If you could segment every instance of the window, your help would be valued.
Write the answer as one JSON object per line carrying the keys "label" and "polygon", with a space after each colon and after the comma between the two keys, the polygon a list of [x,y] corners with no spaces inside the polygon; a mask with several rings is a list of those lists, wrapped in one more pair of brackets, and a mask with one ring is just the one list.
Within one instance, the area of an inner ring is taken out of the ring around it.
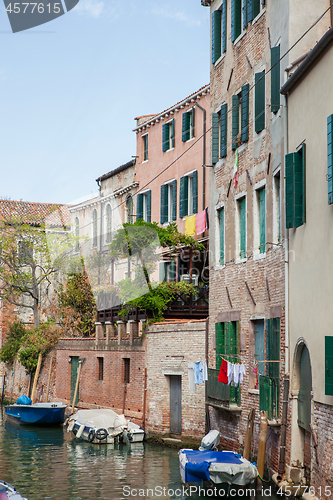
{"label": "window", "polygon": [[142,219],[147,222],[151,222],[151,190],[148,191],[143,193],[139,193],[137,196],[137,220]]}
{"label": "window", "polygon": [[173,148],[174,148],[175,140],[175,121],[174,119],[162,125],[162,148],[163,152],[164,152]]}
{"label": "window", "polygon": [[325,395],[333,395],[333,336],[325,336]]}
{"label": "window", "polygon": [[239,116],[240,96],[238,95],[233,95],[232,98],[232,148],[233,150],[237,149],[238,145],[239,123]]}
{"label": "window", "polygon": [[183,217],[197,213],[198,209],[198,174],[196,170],[180,179],[180,196],[179,213],[179,217]]}
{"label": "window", "polygon": [[263,254],[266,250],[266,217],[265,194],[265,186],[255,190],[254,195],[254,215],[255,219],[254,232],[254,255]]}
{"label": "window", "polygon": [[103,374],[104,368],[104,359],[103,357],[99,357],[97,358],[98,362],[98,380],[103,380],[103,378],[104,372]]}
{"label": "window", "polygon": [[226,52],[227,34],[226,28],[227,14],[227,0],[223,0],[222,3],[221,8],[213,12],[212,17],[212,65],[221,57],[222,53]]}
{"label": "window", "polygon": [[112,212],[111,205],[109,204],[107,204],[106,209],[106,243],[110,243],[112,239]]}
{"label": "window", "polygon": [[329,115],[327,119],[327,168],[328,190],[328,204],[332,204],[333,202],[333,145],[333,115]]}
{"label": "window", "polygon": [[215,164],[219,159],[219,157],[223,158],[227,156],[227,127],[228,111],[227,102],[221,106],[220,112],[212,114],[212,163]]}
{"label": "window", "polygon": [[75,251],[78,252],[79,250],[80,245],[79,242],[79,219],[77,216],[75,219]]}
{"label": "window", "polygon": [[133,217],[133,199],[131,195],[127,197],[126,204],[126,222],[131,223],[133,223],[134,222]]}
{"label": "window", "polygon": [[175,180],[165,184],[161,186],[161,195],[160,216],[160,220],[161,224],[171,221],[177,220],[177,181]]}
{"label": "window", "polygon": [[185,142],[193,138],[194,137],[195,115],[195,108],[193,107],[190,111],[183,113],[182,118],[182,141]]}
{"label": "window", "polygon": [[219,158],[219,141],[220,113],[213,113],[212,116],[212,164],[214,164],[218,162]]}
{"label": "window", "polygon": [[98,230],[97,229],[97,211],[95,208],[93,211],[93,221],[92,225],[93,235],[93,247],[97,247]]}
{"label": "window", "polygon": [[218,259],[219,265],[224,265],[225,263],[225,214],[224,207],[219,209],[217,213],[218,215],[218,230],[219,238],[218,240],[219,244]]}
{"label": "window", "polygon": [[162,282],[173,282],[177,281],[177,275],[176,271],[177,267],[176,265],[176,261],[164,261],[159,263],[159,281]]}
{"label": "window", "polygon": [[130,358],[123,358],[124,364],[124,383],[130,383]]}
{"label": "window", "polygon": [[249,133],[249,85],[248,83],[244,85],[243,84],[241,91],[241,140],[242,142],[246,142],[248,141]]}
{"label": "window", "polygon": [[231,0],[231,41],[234,42],[238,37],[241,33],[242,29],[242,1],[240,0]]}
{"label": "window", "polygon": [[287,154],[285,158],[285,181],[286,219],[286,228],[296,228],[302,225],[305,221],[305,202],[306,204],[305,195],[305,143],[303,143],[297,152]]}
{"label": "window", "polygon": [[273,240],[275,244],[281,243],[281,191],[280,174],[279,170],[273,177]]}
{"label": "window", "polygon": [[280,363],[280,318],[266,319],[266,353],[264,366],[261,370],[265,374],[259,374],[259,399],[260,411],[263,410],[267,412],[268,419],[278,418],[279,386],[279,375],[280,371],[279,367]]}
{"label": "window", "polygon": [[22,265],[23,264],[30,264],[33,259],[33,243],[27,240],[23,241],[19,241],[18,244],[18,257]]}
{"label": "window", "polygon": [[258,133],[265,128],[265,71],[263,71],[255,74],[255,132]]}
{"label": "window", "polygon": [[[216,358],[216,369],[220,370],[222,358],[232,363],[239,363],[239,322],[233,322],[216,323],[215,326]],[[236,388],[231,385],[230,388],[230,402],[240,405],[241,393],[239,384]]]}
{"label": "window", "polygon": [[146,161],[148,160],[148,134],[144,134],[146,135],[142,136],[143,140],[143,148],[144,152],[143,156],[143,160]]}
{"label": "window", "polygon": [[242,259],[246,259],[246,198],[242,197],[237,200],[236,205],[237,208],[236,213],[236,222],[238,229],[236,232],[236,260]]}
{"label": "window", "polygon": [[274,113],[278,113],[280,106],[280,49],[279,45],[271,48],[271,107],[271,111]]}
{"label": "window", "polygon": [[[246,0],[246,4],[245,6],[247,22],[252,22],[255,18],[260,12],[260,0]],[[265,0],[261,0],[262,7],[263,6],[265,5]]]}

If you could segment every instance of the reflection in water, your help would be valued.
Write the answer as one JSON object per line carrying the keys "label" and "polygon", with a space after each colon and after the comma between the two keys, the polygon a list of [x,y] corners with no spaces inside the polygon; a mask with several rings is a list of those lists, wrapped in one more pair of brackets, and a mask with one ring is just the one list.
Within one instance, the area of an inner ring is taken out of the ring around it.
{"label": "reflection in water", "polygon": [[[1,413],[0,418],[0,478],[14,485],[21,494],[32,500],[56,499],[67,500],[110,500],[143,498],[155,500],[183,499],[183,495],[168,495],[168,489],[175,491],[181,487],[177,450],[143,443],[135,443],[131,445],[97,445],[77,440],[61,426],[49,428],[21,426],[10,421]],[[150,492],[144,496],[139,496],[139,489]],[[136,497],[127,494],[136,490]],[[166,495],[162,494],[165,487]],[[190,498],[199,498],[194,495]],[[157,485],[161,490],[156,490]]]}

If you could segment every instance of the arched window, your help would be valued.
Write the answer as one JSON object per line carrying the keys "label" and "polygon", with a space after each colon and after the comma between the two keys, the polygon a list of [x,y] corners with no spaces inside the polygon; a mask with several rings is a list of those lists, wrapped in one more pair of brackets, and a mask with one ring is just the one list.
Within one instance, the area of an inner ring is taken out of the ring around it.
{"label": "arched window", "polygon": [[133,223],[133,201],[132,196],[129,195],[126,201],[126,202],[127,222],[132,223]]}
{"label": "arched window", "polygon": [[93,211],[93,247],[97,247],[97,211],[95,208]]}
{"label": "arched window", "polygon": [[109,203],[106,207],[106,243],[110,243],[112,238],[112,213],[111,206]]}
{"label": "arched window", "polygon": [[79,250],[79,219],[77,216],[75,219],[75,251],[78,252]]}

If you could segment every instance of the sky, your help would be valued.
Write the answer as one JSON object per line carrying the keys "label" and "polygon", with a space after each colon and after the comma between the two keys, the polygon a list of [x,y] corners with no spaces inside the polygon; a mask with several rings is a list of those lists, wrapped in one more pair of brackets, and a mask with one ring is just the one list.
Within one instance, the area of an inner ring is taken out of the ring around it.
{"label": "sky", "polygon": [[0,198],[40,202],[69,203],[97,192],[96,178],[131,160],[136,153],[136,135],[133,131],[136,116],[159,113],[209,83],[210,40],[209,29],[209,8],[201,6],[200,0],[81,0],[73,10],[46,24],[18,33],[12,34],[4,3],[0,2]]}

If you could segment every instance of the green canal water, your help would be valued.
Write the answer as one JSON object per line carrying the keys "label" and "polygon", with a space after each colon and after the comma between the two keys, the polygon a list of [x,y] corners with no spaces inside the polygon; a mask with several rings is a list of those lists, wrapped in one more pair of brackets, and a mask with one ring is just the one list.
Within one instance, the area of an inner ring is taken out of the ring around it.
{"label": "green canal water", "polygon": [[[77,440],[61,426],[50,428],[36,428],[18,425],[7,420],[2,410],[0,417],[0,478],[14,485],[19,492],[30,500],[56,499],[61,500],[102,500],[139,499],[160,500],[195,498],[205,498],[203,490],[200,495],[183,487],[180,480],[177,449],[157,446],[146,443],[138,443],[131,445],[108,445],[98,446]],[[257,498],[276,499],[267,489],[266,494]]]}

